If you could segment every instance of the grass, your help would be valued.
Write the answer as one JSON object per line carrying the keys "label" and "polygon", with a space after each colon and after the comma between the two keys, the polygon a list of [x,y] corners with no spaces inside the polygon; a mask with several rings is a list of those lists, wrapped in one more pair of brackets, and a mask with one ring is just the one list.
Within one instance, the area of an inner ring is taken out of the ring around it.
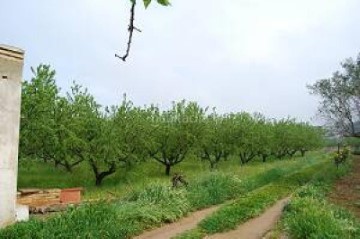
{"label": "grass", "polygon": [[327,239],[336,238],[360,238],[360,225],[353,215],[346,210],[330,203],[326,200],[326,195],[330,188],[332,182],[342,176],[346,174],[349,169],[349,165],[342,165],[339,171],[333,168],[335,167],[328,168],[322,176],[314,183],[306,186],[298,190],[287,207],[281,223],[283,228],[291,238],[298,239],[307,238],[311,239],[322,238]]}
{"label": "grass", "polygon": [[218,211],[201,222],[199,226],[205,234],[212,234],[220,232],[229,231],[227,230],[235,229],[238,224],[247,220],[255,216],[260,214],[265,208],[271,205],[279,199],[285,196],[290,192],[289,188],[285,188],[277,187],[273,185],[269,185],[262,188],[251,193],[245,197],[237,200],[233,203],[229,205],[225,206]]}
{"label": "grass", "polygon": [[292,201],[287,208],[287,211],[285,215],[284,222],[286,230],[291,237],[295,239],[307,238],[311,239],[320,238],[360,238],[360,228],[354,217],[347,211],[330,204],[325,200],[315,196],[301,196],[297,195]]}
{"label": "grass", "polygon": [[[104,184],[100,187],[94,186],[94,179],[91,171],[86,163],[82,164],[75,168],[72,173],[67,172],[61,168],[55,168],[51,163],[47,163],[37,160],[20,160],[19,165],[19,173],[18,188],[56,188],[85,187],[84,196],[85,199],[102,199],[112,197],[118,198],[123,196],[134,190],[141,190],[150,183],[170,184],[170,178],[164,175],[164,169],[162,165],[150,160],[125,169],[120,169],[113,175],[104,180]],[[255,161],[246,166],[240,166],[238,158],[232,158],[225,162],[220,162],[216,171],[235,175],[241,179],[255,176],[271,169],[284,168],[297,163],[298,160],[305,161],[316,158],[318,159],[322,156],[317,152],[313,152],[304,158],[297,157],[280,161],[276,160],[265,163],[259,161]],[[180,172],[184,174],[189,182],[191,183],[197,179],[199,175],[205,176],[212,174],[207,163],[200,160],[194,157],[190,157],[182,163],[173,167],[172,172]]]}
{"label": "grass", "polygon": [[[135,188],[129,193],[124,194],[121,200],[110,203],[100,203],[84,205],[73,209],[69,209],[66,213],[44,220],[33,219],[25,223],[20,223],[0,231],[0,238],[103,238],[129,238],[147,229],[159,226],[164,223],[175,221],[192,211],[240,197],[252,191],[259,197],[254,203],[254,212],[258,213],[256,205],[260,203],[267,205],[272,202],[266,198],[271,194],[278,197],[283,190],[279,187],[270,186],[264,191],[258,189],[275,181],[281,182],[283,177],[297,170],[326,161],[321,155],[317,154],[300,160],[289,160],[273,162],[266,164],[255,163],[244,167],[229,167],[228,171],[205,173],[196,177],[196,172],[190,173],[190,185],[186,188],[174,190],[169,187],[168,179],[162,181],[159,177],[156,182],[145,185],[144,181],[138,182],[143,188]],[[149,171],[148,176],[153,172]]]}
{"label": "grass", "polygon": [[311,165],[305,168],[297,170],[298,172],[273,180],[271,183],[246,194],[245,197],[241,197],[232,203],[224,206],[214,213],[200,222],[197,228],[186,232],[176,237],[178,239],[187,239],[202,238],[208,235],[228,231],[236,228],[240,224],[262,213],[265,209],[273,204],[278,200],[290,194],[297,188],[310,182],[310,181],[314,181],[318,182],[324,180],[326,177],[328,169],[333,166],[326,162],[321,162],[323,163]]}

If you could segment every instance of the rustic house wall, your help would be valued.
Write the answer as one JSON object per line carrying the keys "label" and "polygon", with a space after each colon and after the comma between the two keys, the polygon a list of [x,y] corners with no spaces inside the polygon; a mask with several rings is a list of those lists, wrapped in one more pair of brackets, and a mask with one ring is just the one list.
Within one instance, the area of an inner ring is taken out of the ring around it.
{"label": "rustic house wall", "polygon": [[21,86],[23,63],[24,51],[17,48],[4,45],[0,45],[0,227],[3,227],[12,223],[15,222],[15,216],[17,188],[18,147],[19,141],[20,105],[21,97]]}

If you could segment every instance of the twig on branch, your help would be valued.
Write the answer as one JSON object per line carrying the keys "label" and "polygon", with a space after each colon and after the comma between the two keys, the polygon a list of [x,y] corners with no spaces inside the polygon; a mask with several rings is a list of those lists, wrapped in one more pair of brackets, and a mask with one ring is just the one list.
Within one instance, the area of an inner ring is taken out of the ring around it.
{"label": "twig on branch", "polygon": [[142,31],[138,28],[134,26],[133,29],[141,33]]}
{"label": "twig on branch", "polygon": [[130,12],[130,21],[128,29],[129,33],[129,35],[126,52],[125,55],[121,56],[115,54],[115,58],[116,57],[124,61],[125,62],[127,57],[129,56],[132,40],[134,30],[140,32],[142,31],[138,28],[134,26],[135,14],[135,9],[136,1],[133,1],[132,4]]}

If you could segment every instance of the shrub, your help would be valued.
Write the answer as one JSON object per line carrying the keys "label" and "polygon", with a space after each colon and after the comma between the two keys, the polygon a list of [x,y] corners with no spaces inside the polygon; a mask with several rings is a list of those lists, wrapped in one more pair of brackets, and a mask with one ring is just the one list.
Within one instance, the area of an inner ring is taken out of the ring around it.
{"label": "shrub", "polygon": [[243,192],[242,184],[243,185],[241,180],[234,176],[218,173],[214,173],[199,179],[187,188],[187,195],[190,203],[193,209],[198,209],[206,207],[212,205],[218,204],[230,199],[234,198],[242,192]]}
{"label": "shrub", "polygon": [[114,238],[114,236],[118,236],[118,226],[119,228],[118,218],[115,212],[115,207],[112,205],[98,204],[96,205],[85,205],[74,209],[70,209],[65,213],[51,218],[46,221],[33,219],[29,222],[25,223],[20,223],[5,229],[0,232],[0,238],[12,239],[25,238],[23,239],[48,238],[50,239],[55,238],[75,238],[82,234],[84,238]]}
{"label": "shrub", "polygon": [[335,164],[338,169],[339,165],[345,163],[347,158],[349,157],[350,153],[350,149],[349,147],[345,147],[340,150],[337,151],[339,152],[334,153],[333,158]]}

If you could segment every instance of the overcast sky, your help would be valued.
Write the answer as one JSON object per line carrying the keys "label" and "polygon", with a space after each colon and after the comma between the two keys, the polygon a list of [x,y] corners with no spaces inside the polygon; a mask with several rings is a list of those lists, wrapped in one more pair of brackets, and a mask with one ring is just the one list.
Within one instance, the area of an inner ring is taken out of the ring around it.
{"label": "overcast sky", "polygon": [[171,101],[183,99],[198,101],[201,105],[215,107],[221,112],[240,111],[261,112],[270,117],[280,118],[290,116],[303,120],[310,120],[316,115],[317,99],[309,94],[306,85],[329,76],[339,68],[339,62],[348,57],[355,57],[360,50],[360,1],[354,0],[172,0],[172,7],[161,7],[154,4],[146,10],[138,3],[136,15],[136,26],[142,29],[143,33],[135,33],[130,57],[126,63],[114,57],[115,53],[124,54],[127,40],[127,27],[130,7],[129,0],[63,0],[59,1],[39,0],[26,1],[20,0],[1,0],[0,29],[0,42],[20,47],[26,51],[24,79],[31,78],[30,66],[36,66],[41,63],[50,64],[57,72],[57,82],[64,90],[68,89],[73,80],[89,88],[101,104],[116,104],[125,92],[138,105],[157,103],[161,106],[168,107]]}

